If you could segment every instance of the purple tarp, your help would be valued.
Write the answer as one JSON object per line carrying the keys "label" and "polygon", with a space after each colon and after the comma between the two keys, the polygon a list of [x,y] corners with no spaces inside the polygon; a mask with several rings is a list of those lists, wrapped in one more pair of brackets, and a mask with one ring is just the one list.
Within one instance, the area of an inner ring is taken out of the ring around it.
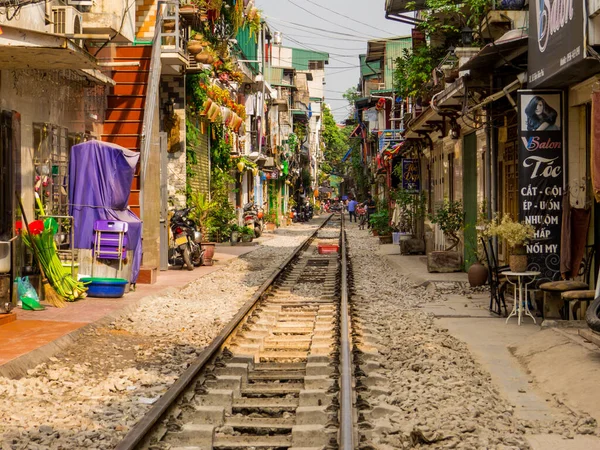
{"label": "purple tarp", "polygon": [[94,240],[94,223],[98,220],[115,220],[128,222],[128,242],[127,249],[133,251],[131,282],[135,283],[138,277],[142,255],[142,222],[134,213],[127,209],[127,205],[136,165],[139,159],[140,154],[111,143],[94,140],[73,146],[70,153],[69,172],[69,212],[74,218],[74,248],[92,249]]}

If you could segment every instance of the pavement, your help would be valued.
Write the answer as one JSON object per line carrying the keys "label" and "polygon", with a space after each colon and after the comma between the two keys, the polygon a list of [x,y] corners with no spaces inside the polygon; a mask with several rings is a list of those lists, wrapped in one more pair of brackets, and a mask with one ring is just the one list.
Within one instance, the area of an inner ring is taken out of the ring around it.
{"label": "pavement", "polygon": [[[0,354],[0,375],[14,378],[24,375],[26,371],[74,342],[79,334],[95,324],[109,320],[135,307],[142,298],[160,294],[171,288],[179,289],[199,278],[226,267],[229,261],[254,250],[259,246],[233,246],[220,244],[216,247],[213,266],[200,266],[191,271],[174,268],[160,272],[155,284],[137,284],[135,291],[128,292],[121,298],[95,298],[89,297],[84,300],[67,304],[64,308],[47,307],[44,311],[29,311],[19,308],[15,309],[17,320],[0,326],[0,340],[2,347]],[[271,239],[272,235],[267,234],[258,241]]]}
{"label": "pavement", "polygon": [[[422,309],[435,315],[440,326],[447,329],[454,336],[466,343],[474,357],[490,375],[495,385],[514,408],[516,416],[521,419],[547,421],[559,420],[565,409],[556,405],[566,405],[566,412],[575,411],[588,413],[600,423],[600,391],[596,388],[600,366],[600,348],[579,336],[577,329],[540,327],[541,318],[536,318],[537,325],[528,316],[518,326],[515,316],[508,321],[489,311],[489,292],[479,293],[463,293],[460,288],[468,286],[467,273],[428,273],[425,256],[419,255],[400,255],[399,245],[379,245],[379,253],[385,260],[417,285],[433,285],[438,289],[461,293],[447,295],[443,301],[425,304]],[[532,450],[591,450],[600,449],[600,439],[596,436],[575,435],[573,439],[567,439],[555,434],[537,434],[526,436]]]}

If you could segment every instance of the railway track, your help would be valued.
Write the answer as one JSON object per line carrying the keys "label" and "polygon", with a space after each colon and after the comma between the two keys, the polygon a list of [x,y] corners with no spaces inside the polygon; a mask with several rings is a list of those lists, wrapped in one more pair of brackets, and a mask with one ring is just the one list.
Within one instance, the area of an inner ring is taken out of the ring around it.
{"label": "railway track", "polygon": [[[119,450],[148,449],[197,450],[216,449],[351,449],[355,446],[350,336],[345,245],[342,216],[332,216],[272,275],[222,332],[115,449]],[[319,254],[318,244],[338,245],[339,252]]]}

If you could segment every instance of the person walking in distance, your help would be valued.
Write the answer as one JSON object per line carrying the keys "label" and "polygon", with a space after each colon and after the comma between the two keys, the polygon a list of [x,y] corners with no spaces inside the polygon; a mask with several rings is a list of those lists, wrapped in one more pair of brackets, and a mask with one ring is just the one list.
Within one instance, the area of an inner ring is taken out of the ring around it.
{"label": "person walking in distance", "polygon": [[352,222],[352,218],[354,217],[354,221],[356,224],[357,220],[356,213],[356,208],[358,203],[353,197],[348,201],[347,208],[349,215],[349,221]]}
{"label": "person walking in distance", "polygon": [[367,228],[370,228],[371,226],[369,219],[370,219],[370,216],[376,212],[376,204],[371,194],[369,194],[367,199],[364,203],[364,205],[367,209]]}

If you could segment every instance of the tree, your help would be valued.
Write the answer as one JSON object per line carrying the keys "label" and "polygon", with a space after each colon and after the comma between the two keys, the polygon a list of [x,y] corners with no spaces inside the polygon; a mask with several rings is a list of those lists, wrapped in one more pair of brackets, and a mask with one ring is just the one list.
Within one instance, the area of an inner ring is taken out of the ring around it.
{"label": "tree", "polygon": [[324,161],[321,165],[321,170],[328,175],[334,172],[341,165],[341,161],[348,147],[348,139],[342,128],[338,126],[329,108],[324,105],[322,113],[322,125],[323,123],[322,133],[323,141],[325,146],[324,153]]}

